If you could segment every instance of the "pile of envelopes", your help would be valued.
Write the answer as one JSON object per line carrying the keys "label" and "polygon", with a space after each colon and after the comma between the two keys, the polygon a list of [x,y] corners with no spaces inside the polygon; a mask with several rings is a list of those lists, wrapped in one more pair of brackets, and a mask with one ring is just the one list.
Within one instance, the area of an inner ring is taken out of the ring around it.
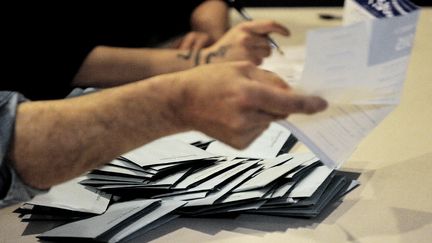
{"label": "pile of envelopes", "polygon": [[[179,216],[188,217],[224,216],[243,213],[298,217],[315,217],[327,206],[341,197],[358,185],[356,181],[324,165],[311,153],[279,153],[292,146],[293,139],[288,130],[274,123],[265,133],[246,150],[237,151],[219,142],[195,133],[182,134],[158,140],[125,154],[101,168],[92,171],[84,176],[53,188],[48,194],[42,195],[25,204],[18,211],[24,220],[65,220],[70,222],[39,235],[39,238],[51,240],[82,239],[109,242],[127,241]],[[260,151],[255,148],[261,146]]]}

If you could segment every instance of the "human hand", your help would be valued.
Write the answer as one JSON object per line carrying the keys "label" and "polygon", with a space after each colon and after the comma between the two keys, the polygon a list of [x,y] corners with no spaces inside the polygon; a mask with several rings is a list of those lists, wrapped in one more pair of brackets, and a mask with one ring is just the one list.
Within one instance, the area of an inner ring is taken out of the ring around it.
{"label": "human hand", "polygon": [[286,118],[293,113],[301,113],[310,114],[326,109],[327,103],[319,97],[299,95],[273,73],[259,69],[254,65],[248,62],[234,62],[229,63],[205,65],[176,74],[176,85],[179,85],[177,98],[174,98],[173,106],[176,122],[189,129],[197,129],[236,148],[244,148],[248,145],[266,129],[272,121]]}
{"label": "human hand", "polygon": [[243,61],[241,60],[249,61],[255,64],[259,65],[263,59],[271,54],[271,48],[268,39],[268,34],[273,33],[278,33],[285,36],[289,36],[289,30],[277,22],[265,20],[258,21],[249,21],[241,23],[230,29],[226,34],[210,47],[203,49],[200,64],[209,63],[214,63],[232,61]]}
{"label": "human hand", "polygon": [[214,42],[210,36],[209,34],[203,32],[193,31],[188,33],[180,40],[180,42],[177,48],[181,50],[197,50],[206,47],[210,45]]}

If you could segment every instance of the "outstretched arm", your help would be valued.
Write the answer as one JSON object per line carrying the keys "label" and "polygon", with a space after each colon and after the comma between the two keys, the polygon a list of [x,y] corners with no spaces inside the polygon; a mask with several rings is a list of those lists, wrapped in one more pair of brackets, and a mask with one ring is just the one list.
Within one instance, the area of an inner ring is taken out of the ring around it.
{"label": "outstretched arm", "polygon": [[281,25],[273,21],[248,21],[240,24],[234,27],[229,31],[218,41],[210,47],[202,49],[179,50],[171,49],[127,48],[121,48],[101,46],[94,49],[88,56],[75,77],[73,84],[77,86],[109,87],[123,84],[147,78],[156,75],[178,71],[186,70],[197,65],[218,62],[241,61],[250,61],[256,64],[260,63],[264,57],[270,55],[270,47],[266,37],[270,33],[276,33],[284,35],[290,34],[287,29]]}
{"label": "outstretched arm", "polygon": [[197,65],[197,51],[187,50],[163,49],[139,48],[127,48],[117,47],[99,46],[92,50],[83,63],[73,81],[73,85],[77,86],[108,87],[116,86],[136,81],[161,74],[184,70],[191,68]]}
{"label": "outstretched arm", "polygon": [[248,63],[231,63],[206,65],[186,71],[164,75],[76,98],[54,101],[43,101],[23,103],[19,105],[16,119],[14,139],[9,155],[17,172],[26,183],[34,187],[43,189],[77,176],[109,161],[126,152],[160,137],[185,130],[196,129],[238,148],[243,148],[252,142],[272,121],[286,117],[292,113],[312,113],[325,109],[326,102],[319,98],[298,95],[273,74],[259,69]]}

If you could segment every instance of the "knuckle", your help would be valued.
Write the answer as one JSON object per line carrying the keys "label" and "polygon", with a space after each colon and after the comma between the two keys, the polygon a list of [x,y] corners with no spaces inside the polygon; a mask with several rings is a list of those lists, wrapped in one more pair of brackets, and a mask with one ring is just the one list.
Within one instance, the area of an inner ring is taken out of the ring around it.
{"label": "knuckle", "polygon": [[238,95],[236,102],[237,106],[241,109],[247,108],[251,106],[252,104],[250,97],[250,95],[245,92],[242,92],[242,93]]}
{"label": "knuckle", "polygon": [[269,128],[271,123],[270,122],[266,122],[268,123],[264,124],[264,127],[263,125],[261,132],[260,130],[260,134]]}
{"label": "knuckle", "polygon": [[244,131],[245,128],[247,124],[246,120],[242,117],[241,116],[231,120],[229,126],[233,132],[233,133],[237,135],[241,135]]}
{"label": "knuckle", "polygon": [[248,45],[248,42],[249,44],[252,40],[252,37],[249,35],[245,33],[241,34],[238,38],[240,39],[238,40],[240,45]]}
{"label": "knuckle", "polygon": [[240,150],[245,148],[248,146],[244,144],[246,143],[240,140],[236,140],[232,142],[231,145],[232,147],[236,149],[240,149]]}
{"label": "knuckle", "polygon": [[267,19],[266,24],[270,26],[275,26],[279,24],[274,20],[268,20]]}
{"label": "knuckle", "polygon": [[238,148],[239,149],[243,149],[247,148],[250,143],[250,141],[241,140],[239,143]]}
{"label": "knuckle", "polygon": [[255,65],[259,65],[262,64],[263,58],[255,58],[253,61],[253,62]]}
{"label": "knuckle", "polygon": [[237,64],[238,68],[248,70],[252,70],[250,69],[256,68],[256,66],[252,61],[248,60],[244,61],[242,61],[238,63]]}
{"label": "knuckle", "polygon": [[253,141],[246,136],[244,135],[237,135],[234,140],[233,143],[233,147],[235,147],[237,149],[244,149]]}
{"label": "knuckle", "polygon": [[238,24],[233,28],[235,28],[241,31],[247,31],[248,29],[249,23],[247,22],[243,22]]}

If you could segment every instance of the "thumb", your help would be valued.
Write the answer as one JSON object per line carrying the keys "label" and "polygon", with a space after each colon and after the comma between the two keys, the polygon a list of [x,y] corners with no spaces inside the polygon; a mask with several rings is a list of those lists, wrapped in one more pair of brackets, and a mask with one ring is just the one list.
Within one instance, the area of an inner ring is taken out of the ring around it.
{"label": "thumb", "polygon": [[264,34],[269,34],[274,32],[285,36],[289,36],[290,34],[289,30],[287,28],[280,24],[274,21],[270,20],[253,20],[255,21],[250,21],[239,24],[240,28],[248,32],[261,35]]}

